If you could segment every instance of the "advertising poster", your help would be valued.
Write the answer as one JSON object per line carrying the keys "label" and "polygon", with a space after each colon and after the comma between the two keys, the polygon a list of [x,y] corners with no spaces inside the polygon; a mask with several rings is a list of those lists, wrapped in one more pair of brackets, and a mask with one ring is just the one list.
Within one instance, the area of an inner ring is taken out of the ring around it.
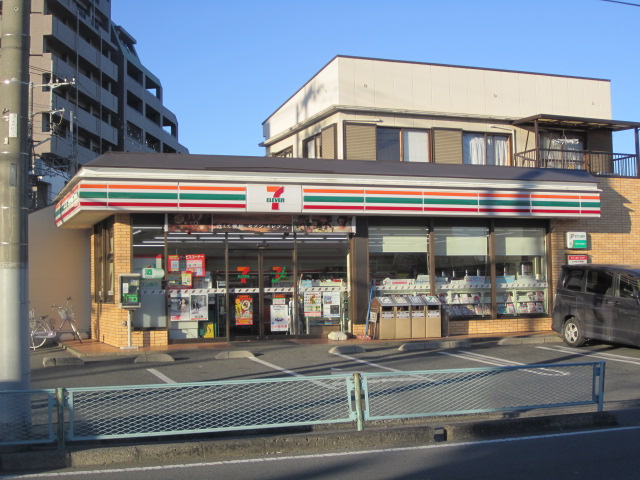
{"label": "advertising poster", "polygon": [[170,317],[171,321],[187,321],[191,320],[190,315],[190,300],[189,295],[178,292],[177,295],[170,297]]}
{"label": "advertising poster", "polygon": [[322,297],[323,305],[323,317],[340,317],[340,294],[337,292],[325,292]]}
{"label": "advertising poster", "polygon": [[208,320],[208,295],[204,294],[191,294],[190,299],[191,309],[190,316],[192,321],[203,321]]}
{"label": "advertising poster", "polygon": [[169,255],[167,256],[168,260],[168,271],[169,273],[173,273],[180,272],[180,256],[178,255]]}
{"label": "advertising poster", "polygon": [[186,267],[185,265],[185,270],[192,273],[194,277],[201,277],[205,276],[205,254],[186,254],[185,257]]}
{"label": "advertising poster", "polygon": [[169,232],[191,233],[206,232],[210,232],[212,227],[211,226],[212,218],[210,214],[198,213],[178,213],[169,216]]}
{"label": "advertising poster", "polygon": [[284,331],[288,331],[289,327],[288,307],[289,306],[285,305],[274,304],[270,306],[271,320],[271,332]]}
{"label": "advertising poster", "polygon": [[317,317],[321,316],[321,293],[306,292],[304,295],[304,311],[306,317]]}
{"label": "advertising poster", "polygon": [[301,215],[293,217],[293,228],[294,232],[303,233],[355,233],[355,224],[353,216],[340,215],[336,216],[326,215]]}
{"label": "advertising poster", "polygon": [[234,301],[235,307],[235,322],[236,326],[249,325],[253,325],[253,300],[252,296],[248,295],[238,295]]}

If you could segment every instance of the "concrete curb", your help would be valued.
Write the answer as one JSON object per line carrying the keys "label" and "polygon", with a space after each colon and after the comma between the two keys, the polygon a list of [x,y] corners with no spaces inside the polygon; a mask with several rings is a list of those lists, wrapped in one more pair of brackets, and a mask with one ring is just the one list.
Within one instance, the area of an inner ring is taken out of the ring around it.
{"label": "concrete curb", "polygon": [[330,349],[328,353],[335,354],[343,354],[362,353],[367,351],[364,347],[357,345],[345,345],[343,346],[336,346]]}
{"label": "concrete curb", "polygon": [[60,366],[73,365],[84,365],[85,362],[80,358],[76,357],[43,357],[43,366],[46,367]]}
{"label": "concrete curb", "polygon": [[134,359],[134,363],[165,363],[174,362],[175,360],[171,355],[163,353],[158,354],[145,354],[138,356]]}
{"label": "concrete curb", "polygon": [[511,436],[518,434],[540,434],[578,429],[614,426],[618,424],[617,414],[608,412],[592,412],[549,416],[450,423],[441,428],[420,424],[409,426],[375,426],[359,432],[355,428],[303,433],[286,433],[279,435],[236,437],[190,440],[176,442],[115,446],[84,446],[61,453],[51,450],[44,450],[10,453],[0,453],[0,472],[17,472],[42,469],[129,466],[149,464],[160,461],[165,464],[199,461],[209,461],[268,456],[325,452],[434,444],[442,440],[451,441],[461,441],[478,440]]}
{"label": "concrete curb", "polygon": [[532,344],[555,343],[562,343],[563,341],[559,335],[557,336],[545,335],[543,336],[515,337],[511,337],[503,338],[498,341],[498,345],[513,345]]}
{"label": "concrete curb", "polygon": [[461,348],[467,348],[470,346],[470,342],[463,340],[447,340],[443,341],[438,341],[418,342],[404,343],[397,349],[404,352],[409,351],[432,350],[438,349]]}
{"label": "concrete curb", "polygon": [[230,350],[226,351],[223,351],[216,354],[214,358],[218,360],[234,359],[239,358],[243,358],[254,357],[254,354],[248,351],[244,350]]}

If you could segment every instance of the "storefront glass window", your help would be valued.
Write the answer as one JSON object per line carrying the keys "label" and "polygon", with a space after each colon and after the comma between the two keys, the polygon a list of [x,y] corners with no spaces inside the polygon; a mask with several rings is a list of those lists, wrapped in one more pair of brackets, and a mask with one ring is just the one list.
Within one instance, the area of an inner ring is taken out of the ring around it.
{"label": "storefront glass window", "polygon": [[491,315],[491,283],[489,267],[488,246],[488,228],[484,226],[439,226],[434,228],[435,253],[436,293],[447,307],[450,318],[462,316],[480,316]]}
{"label": "storefront glass window", "polygon": [[402,285],[410,289],[415,289],[417,284],[429,289],[428,270],[428,228],[424,226],[369,226],[369,256],[370,272],[372,280],[379,288],[385,285],[394,284],[394,288],[398,288]]}
{"label": "storefront glass window", "polygon": [[345,330],[348,319],[348,280],[347,275],[348,241],[347,235],[341,234],[327,234],[323,235],[305,234],[298,234],[296,240],[297,247],[299,306],[299,320],[298,333],[302,334],[319,335],[325,337],[332,331]]}
{"label": "storefront glass window", "polygon": [[499,315],[521,315],[546,313],[548,309],[547,301],[548,295],[545,243],[546,232],[544,228],[529,227],[496,227],[494,231],[495,245],[497,308]]}

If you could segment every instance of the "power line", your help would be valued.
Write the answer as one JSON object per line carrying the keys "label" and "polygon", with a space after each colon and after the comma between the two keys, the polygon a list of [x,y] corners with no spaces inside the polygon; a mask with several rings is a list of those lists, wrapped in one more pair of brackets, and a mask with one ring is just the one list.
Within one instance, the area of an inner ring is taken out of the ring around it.
{"label": "power line", "polygon": [[634,3],[626,2],[615,0],[601,0],[604,1],[612,3],[615,3],[627,5],[640,7],[640,4]]}

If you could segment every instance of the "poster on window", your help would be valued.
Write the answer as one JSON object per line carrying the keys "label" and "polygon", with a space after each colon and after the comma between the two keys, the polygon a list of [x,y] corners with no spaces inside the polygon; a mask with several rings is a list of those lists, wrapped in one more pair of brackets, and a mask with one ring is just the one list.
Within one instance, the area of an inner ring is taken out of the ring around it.
{"label": "poster on window", "polygon": [[333,216],[329,215],[301,215],[293,217],[293,228],[294,232],[317,233],[355,233],[355,220],[354,216],[340,215]]}
{"label": "poster on window", "polygon": [[304,297],[304,307],[305,317],[317,317],[321,316],[321,293],[305,292]]}
{"label": "poster on window", "polygon": [[170,317],[171,321],[191,321],[190,312],[190,300],[189,295],[181,292],[177,292],[176,295],[172,295],[170,298]]}
{"label": "poster on window", "polygon": [[192,321],[204,321],[208,320],[208,295],[204,294],[191,294],[190,299],[190,304],[191,308],[190,315]]}
{"label": "poster on window", "polygon": [[271,331],[274,332],[282,331],[286,332],[289,328],[289,323],[288,306],[281,304],[273,304],[270,306],[271,322]]}
{"label": "poster on window", "polygon": [[169,215],[169,232],[192,233],[203,233],[210,232],[212,220],[211,214],[197,213],[178,213]]}
{"label": "poster on window", "polygon": [[323,311],[323,316],[331,318],[340,317],[340,296],[339,292],[324,292],[322,297]]}
{"label": "poster on window", "polygon": [[185,256],[185,264],[186,262],[185,270],[192,273],[193,277],[201,277],[205,276],[205,254],[189,254]]}
{"label": "poster on window", "polygon": [[253,300],[252,296],[248,295],[238,295],[234,301],[235,307],[235,322],[236,326],[249,325],[253,325]]}

